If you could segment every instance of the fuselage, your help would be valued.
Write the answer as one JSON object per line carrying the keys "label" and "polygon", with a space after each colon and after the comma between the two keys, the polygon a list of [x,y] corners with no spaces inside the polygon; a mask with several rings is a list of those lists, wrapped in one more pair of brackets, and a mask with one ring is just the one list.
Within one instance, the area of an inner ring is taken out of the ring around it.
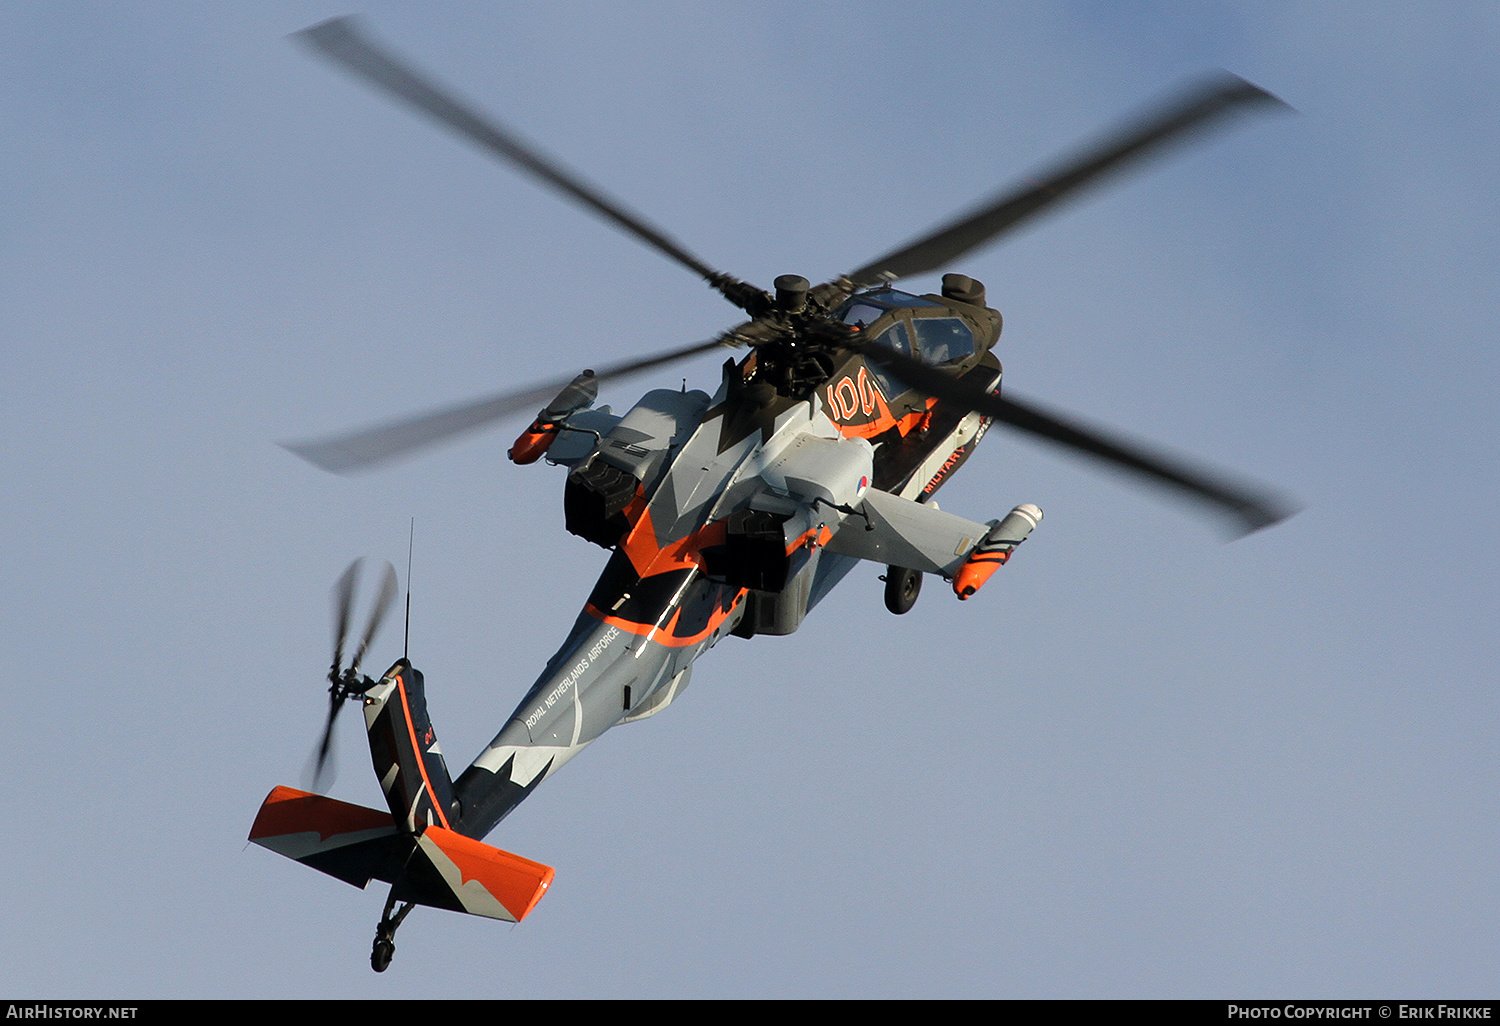
{"label": "fuselage", "polygon": [[[935,399],[903,388],[874,362],[846,349],[819,355],[810,381],[805,356],[757,350],[742,361],[726,363],[718,392],[653,390],[622,418],[591,410],[575,420],[575,438],[557,445],[555,461],[571,467],[565,499],[569,530],[613,550],[608,564],[562,645],[490,744],[455,783],[459,832],[482,838],[543,780],[612,726],[653,715],[682,693],[694,661],[726,635],[787,634],[860,560],[827,548],[840,530],[863,530],[856,507],[869,488],[925,503],[972,452],[989,420],[974,412],[944,409]],[[999,314],[982,306],[882,290],[853,297],[840,313],[845,323],[883,344],[997,389],[1001,370],[991,351],[999,332]]]}

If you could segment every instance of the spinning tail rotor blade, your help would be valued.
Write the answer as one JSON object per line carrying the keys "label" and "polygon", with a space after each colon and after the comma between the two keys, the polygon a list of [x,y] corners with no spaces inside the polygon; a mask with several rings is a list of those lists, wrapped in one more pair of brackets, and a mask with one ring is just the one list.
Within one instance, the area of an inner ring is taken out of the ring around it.
{"label": "spinning tail rotor blade", "polygon": [[398,592],[398,582],[394,567],[387,561],[381,587],[360,645],[353,657],[350,668],[356,672],[361,665],[369,646],[387,614]]}
{"label": "spinning tail rotor blade", "polygon": [[1130,472],[1147,483],[1207,504],[1213,511],[1227,516],[1230,536],[1239,537],[1281,521],[1296,511],[1285,499],[1231,481],[1223,475],[1135,441],[1128,441],[1114,432],[1095,427],[1027,401],[992,394],[912,358],[875,347],[861,347],[866,356],[888,368],[892,374],[929,394],[991,417],[1011,427],[1077,453],[1088,455],[1114,468]]}
{"label": "spinning tail rotor blade", "polygon": [[1285,103],[1259,87],[1223,71],[1193,87],[1106,138],[969,213],[847,275],[857,285],[871,285],[941,268],[960,256],[1016,228],[1034,216],[1142,160],[1201,133],[1234,112],[1257,107],[1289,109]]}
{"label": "spinning tail rotor blade", "polygon": [[333,730],[337,715],[344,701],[331,690],[329,708],[324,730],[318,747],[309,767],[304,774],[305,790],[321,793],[334,777],[332,756],[334,735]]}
{"label": "spinning tail rotor blade", "polygon": [[304,777],[304,782],[310,790],[319,791],[330,781],[332,776],[330,758],[333,746],[333,727],[344,700],[339,692],[342,675],[342,661],[344,645],[347,638],[354,595],[360,575],[363,559],[357,558],[348,565],[336,582],[331,593],[334,627],[334,647],[333,658],[327,678],[329,682],[329,707],[321,739]]}
{"label": "spinning tail rotor blade", "polygon": [[[326,471],[343,474],[370,468],[486,426],[515,413],[534,413],[575,380],[572,375],[519,391],[496,394],[350,434],[312,441],[283,443],[283,447]],[[649,357],[607,367],[594,376],[598,383],[623,377],[733,344],[723,337]]]}
{"label": "spinning tail rotor blade", "polygon": [[541,152],[432,81],[405,61],[368,38],[355,18],[341,17],[318,24],[292,35],[319,51],[325,57],[392,96],[421,111],[532,178],[582,204],[638,240],[698,274],[738,305],[762,293],[708,266],[665,233],[611,199],[580,176]]}
{"label": "spinning tail rotor blade", "polygon": [[334,651],[329,678],[331,683],[337,679],[342,665],[342,656],[344,643],[347,636],[354,590],[358,580],[362,559],[352,561],[336,582],[332,594],[334,613]]}
{"label": "spinning tail rotor blade", "polygon": [[356,558],[341,574],[332,591],[332,601],[334,612],[334,656],[328,675],[329,708],[320,741],[304,777],[309,790],[320,791],[332,778],[332,759],[335,723],[346,698],[357,692],[355,686],[359,681],[358,671],[363,658],[397,594],[398,586],[394,567],[387,561],[380,589],[363,636],[347,671],[342,666],[343,647],[347,637],[354,596],[363,561]]}

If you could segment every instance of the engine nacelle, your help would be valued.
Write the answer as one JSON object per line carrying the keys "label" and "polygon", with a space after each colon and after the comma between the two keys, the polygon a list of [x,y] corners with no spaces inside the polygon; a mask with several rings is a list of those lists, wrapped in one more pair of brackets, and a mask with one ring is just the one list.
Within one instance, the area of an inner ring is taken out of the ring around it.
{"label": "engine nacelle", "polygon": [[750,508],[738,511],[726,519],[725,545],[704,550],[709,576],[748,589],[744,614],[733,633],[744,638],[759,634],[785,635],[795,632],[806,614],[823,547],[832,539],[838,521],[846,515],[819,502],[808,502],[766,491],[751,499]]}
{"label": "engine nacelle", "polygon": [[570,472],[564,487],[565,526],[567,530],[607,549],[616,546],[631,525],[626,508],[637,495],[642,484],[636,477],[604,460],[596,458],[583,463]]}

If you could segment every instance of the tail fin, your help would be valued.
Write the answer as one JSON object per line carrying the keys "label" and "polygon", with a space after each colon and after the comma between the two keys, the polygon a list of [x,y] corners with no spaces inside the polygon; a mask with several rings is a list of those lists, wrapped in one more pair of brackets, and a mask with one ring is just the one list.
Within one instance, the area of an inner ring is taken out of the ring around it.
{"label": "tail fin", "polygon": [[393,894],[396,899],[512,922],[522,920],[544,895],[554,876],[553,868],[496,848],[444,828],[433,826],[424,831]]}
{"label": "tail fin", "polygon": [[373,877],[394,884],[395,899],[513,922],[522,920],[543,896],[553,879],[554,869],[436,826],[427,827],[418,838],[399,830],[390,814],[279,786],[265,799],[250,833],[249,840],[363,889]]}
{"label": "tail fin", "polygon": [[389,881],[398,877],[410,846],[410,839],[402,834],[388,814],[278,785],[265,799],[252,827],[248,840],[363,889],[373,877]]}
{"label": "tail fin", "polygon": [[452,783],[427,712],[422,674],[403,657],[364,695],[364,712],[374,769],[396,823],[408,834],[418,834],[431,825],[451,830],[458,813]]}

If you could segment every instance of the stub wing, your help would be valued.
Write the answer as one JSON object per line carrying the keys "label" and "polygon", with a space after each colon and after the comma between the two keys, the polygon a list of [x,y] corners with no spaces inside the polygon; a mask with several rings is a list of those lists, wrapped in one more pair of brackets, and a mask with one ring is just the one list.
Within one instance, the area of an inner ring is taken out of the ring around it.
{"label": "stub wing", "polygon": [[826,547],[831,552],[950,578],[964,563],[969,554],[990,529],[990,525],[976,522],[900,496],[870,488],[864,494],[855,515],[848,517]]}
{"label": "stub wing", "polygon": [[1041,509],[1029,503],[1018,506],[1004,518],[984,525],[877,489],[868,489],[855,509],[826,546],[831,552],[887,564],[898,568],[938,574],[952,582],[954,592],[961,601],[974,595],[1039,523],[1043,515]]}

